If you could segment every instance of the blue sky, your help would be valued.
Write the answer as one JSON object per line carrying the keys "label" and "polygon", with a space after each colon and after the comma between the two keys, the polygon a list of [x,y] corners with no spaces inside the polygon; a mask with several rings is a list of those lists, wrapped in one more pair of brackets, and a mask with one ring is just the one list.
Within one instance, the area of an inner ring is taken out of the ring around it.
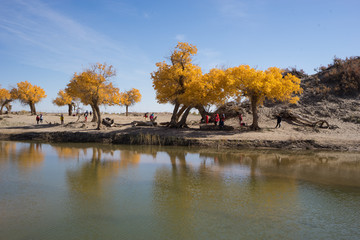
{"label": "blue sky", "polygon": [[[64,89],[74,72],[78,72],[94,63],[105,62],[114,66],[118,74],[112,81],[122,91],[137,87],[143,96],[142,101],[129,109],[131,111],[172,111],[171,105],[161,105],[156,102],[150,74],[156,69],[155,63],[166,59],[179,41],[185,41],[197,46],[198,53],[194,61],[206,72],[213,67],[220,66],[230,67],[245,64],[262,70],[272,66],[283,68],[296,66],[303,69],[310,74],[314,73],[314,68],[331,63],[334,56],[343,58],[360,55],[360,13],[360,0],[293,0],[185,0],[181,1],[101,0],[0,0],[0,86],[9,89],[18,82],[26,80],[45,89],[48,97],[37,105],[37,111],[66,112],[66,107],[58,108],[51,103],[60,89]],[[115,112],[125,112],[125,107],[105,107],[102,111]],[[26,107],[14,102],[14,110],[30,110]]]}

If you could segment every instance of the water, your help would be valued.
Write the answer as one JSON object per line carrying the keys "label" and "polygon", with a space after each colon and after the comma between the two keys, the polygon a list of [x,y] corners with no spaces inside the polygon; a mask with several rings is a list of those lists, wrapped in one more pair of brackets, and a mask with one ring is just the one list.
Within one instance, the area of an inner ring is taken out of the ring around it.
{"label": "water", "polygon": [[53,144],[6,142],[0,142],[0,239],[8,240],[77,239],[360,239],[360,157],[358,153],[251,151],[219,151],[212,149],[199,149],[141,146],[117,146],[93,144]]}

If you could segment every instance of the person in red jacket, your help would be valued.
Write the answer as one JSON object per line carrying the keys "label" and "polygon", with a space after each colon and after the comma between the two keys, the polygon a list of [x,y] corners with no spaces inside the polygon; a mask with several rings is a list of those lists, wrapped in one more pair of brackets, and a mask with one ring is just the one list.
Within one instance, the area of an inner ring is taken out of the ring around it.
{"label": "person in red jacket", "polygon": [[220,120],[219,114],[217,113],[216,112],[214,119],[214,124],[217,125],[217,124]]}

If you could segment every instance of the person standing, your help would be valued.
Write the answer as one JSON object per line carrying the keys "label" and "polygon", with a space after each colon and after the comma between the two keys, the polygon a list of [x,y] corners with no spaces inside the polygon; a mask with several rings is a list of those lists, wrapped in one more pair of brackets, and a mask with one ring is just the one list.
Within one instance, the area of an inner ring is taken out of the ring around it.
{"label": "person standing", "polygon": [[44,115],[40,114],[40,119],[39,117],[40,123],[43,123],[43,116]]}
{"label": "person standing", "polygon": [[280,115],[278,115],[276,116],[277,120],[277,124],[275,128],[279,127],[280,128],[281,127],[281,123],[282,119]]}
{"label": "person standing", "polygon": [[225,114],[221,114],[219,125],[219,126],[221,129],[224,128]]}
{"label": "person standing", "polygon": [[241,113],[240,112],[238,119],[239,117],[239,123],[241,128],[242,124],[243,118]]}
{"label": "person standing", "polygon": [[64,117],[62,113],[60,116],[61,125],[65,124],[64,123]]}
{"label": "person standing", "polygon": [[214,119],[214,123],[215,127],[220,120],[219,114],[217,113],[216,112]]}
{"label": "person standing", "polygon": [[40,118],[38,114],[36,117],[36,121],[38,125],[39,124]]}

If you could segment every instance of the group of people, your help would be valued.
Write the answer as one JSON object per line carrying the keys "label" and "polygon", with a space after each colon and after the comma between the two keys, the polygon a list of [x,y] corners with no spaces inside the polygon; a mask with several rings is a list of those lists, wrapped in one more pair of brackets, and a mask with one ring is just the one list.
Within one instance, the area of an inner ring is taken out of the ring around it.
{"label": "group of people", "polygon": [[36,120],[37,124],[42,123],[43,123],[43,115],[41,114],[36,116]]}
{"label": "group of people", "polygon": [[222,114],[215,113],[212,117],[208,115],[206,115],[205,122],[207,124],[211,122],[213,122],[216,127],[219,124],[220,129],[221,128],[223,128],[225,123],[225,115],[224,113]]}
{"label": "group of people", "polygon": [[[43,118],[42,114],[38,115],[37,114],[36,119],[38,125],[40,121],[41,124],[43,122]],[[85,122],[87,122],[87,118],[90,114],[91,117],[92,113],[90,110],[90,112],[86,111],[84,114]],[[60,117],[60,122],[62,126],[64,123],[64,116],[61,112]],[[80,114],[79,117],[81,116]]]}
{"label": "group of people", "polygon": [[[208,115],[206,115],[205,123],[208,124],[209,122],[213,122],[216,127],[219,123],[219,128],[223,128],[225,124],[225,115],[224,113],[220,115],[217,113],[215,113],[212,118]],[[149,116],[150,121],[153,121],[155,118],[154,113],[150,113],[150,117],[148,112],[144,113],[145,122]],[[282,117],[279,115],[276,116],[277,122],[275,128],[280,128],[281,126]],[[36,120],[37,124],[42,123],[43,123],[43,115],[41,114],[36,116]],[[243,121],[243,117],[241,113],[238,115],[240,127],[246,125]],[[87,119],[87,118],[89,114],[92,115],[92,113],[87,111],[84,113],[85,121],[86,123]],[[62,113],[60,116],[60,120],[61,124],[64,124],[64,116]],[[203,118],[202,121],[203,123]]]}
{"label": "group of people", "polygon": [[[218,115],[220,114],[216,113],[215,113],[212,118],[208,115],[206,115],[206,117],[205,121],[202,120],[203,123],[204,121],[207,125],[210,122],[214,122],[214,124],[216,127],[219,122],[219,126],[221,129],[224,125],[225,119],[225,114]],[[243,120],[243,115],[240,113],[238,116],[240,127],[245,126],[246,126],[245,122]],[[281,126],[282,117],[279,115],[276,116],[277,122],[275,128],[280,128]]]}
{"label": "group of people", "polygon": [[154,121],[155,117],[154,113],[151,113],[149,117],[149,113],[147,111],[144,115],[145,121],[147,121],[148,116],[150,120],[150,121]]}

